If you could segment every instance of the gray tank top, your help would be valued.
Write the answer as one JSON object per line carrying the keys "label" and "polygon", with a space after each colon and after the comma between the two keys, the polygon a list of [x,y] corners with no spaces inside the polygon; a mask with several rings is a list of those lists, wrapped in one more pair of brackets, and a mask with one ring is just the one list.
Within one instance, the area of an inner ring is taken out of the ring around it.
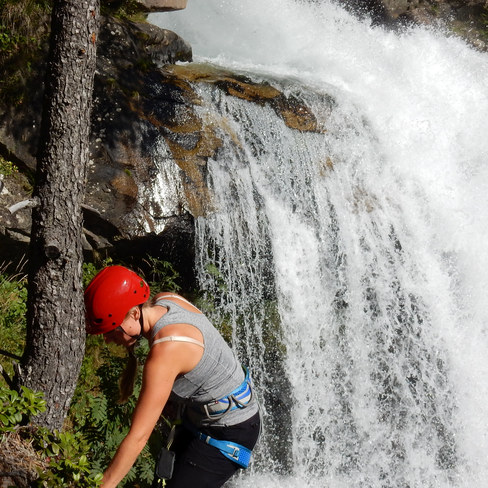
{"label": "gray tank top", "polygon": [[203,314],[189,311],[172,300],[165,298],[161,298],[155,303],[167,308],[167,313],[160,318],[153,328],[151,340],[163,328],[168,325],[180,323],[194,325],[203,335],[204,349],[202,358],[193,370],[177,378],[172,388],[173,398],[187,405],[186,414],[191,422],[197,426],[208,425],[235,425],[252,417],[258,410],[257,402],[253,400],[244,408],[238,408],[228,412],[220,419],[208,419],[202,409],[204,405],[228,395],[241,385],[245,378],[244,372],[234,353],[219,333]]}

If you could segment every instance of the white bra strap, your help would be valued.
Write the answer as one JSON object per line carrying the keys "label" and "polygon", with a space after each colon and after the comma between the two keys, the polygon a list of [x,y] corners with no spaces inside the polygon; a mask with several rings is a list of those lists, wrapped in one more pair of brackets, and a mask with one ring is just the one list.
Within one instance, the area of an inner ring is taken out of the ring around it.
{"label": "white bra strap", "polygon": [[156,344],[164,342],[185,342],[197,345],[203,348],[205,348],[204,344],[202,342],[190,337],[184,336],[168,336],[156,340],[152,343],[151,347],[155,345]]}
{"label": "white bra strap", "polygon": [[158,302],[160,300],[170,299],[170,301],[172,301],[171,299],[175,298],[187,303],[188,304],[193,306],[193,307],[195,306],[188,301],[188,300],[181,296],[180,295],[168,294],[169,295],[162,296],[158,298]]}

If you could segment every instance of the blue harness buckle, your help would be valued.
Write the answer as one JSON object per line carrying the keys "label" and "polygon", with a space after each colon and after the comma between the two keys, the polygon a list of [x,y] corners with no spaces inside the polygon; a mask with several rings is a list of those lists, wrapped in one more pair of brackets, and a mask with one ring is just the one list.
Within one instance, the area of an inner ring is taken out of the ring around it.
{"label": "blue harness buckle", "polygon": [[228,446],[234,449],[234,450],[232,454],[230,455],[236,460],[240,459],[239,458],[240,450],[239,448],[235,446],[230,445]]}
{"label": "blue harness buckle", "polygon": [[223,455],[237,464],[244,469],[248,467],[251,459],[251,450],[237,443],[230,441],[224,441],[215,439],[198,431],[195,433],[198,439],[220,450]]}

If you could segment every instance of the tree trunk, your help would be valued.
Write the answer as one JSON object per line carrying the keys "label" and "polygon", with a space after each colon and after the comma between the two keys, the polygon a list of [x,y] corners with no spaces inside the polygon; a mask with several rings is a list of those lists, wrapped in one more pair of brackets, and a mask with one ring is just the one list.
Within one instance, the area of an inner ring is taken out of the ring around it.
{"label": "tree trunk", "polygon": [[44,393],[48,410],[35,419],[36,423],[52,429],[61,429],[73,395],[84,353],[85,337],[84,306],[82,288],[82,215],[81,206],[84,196],[87,164],[89,155],[90,119],[95,68],[99,13],[99,0],[54,0],[52,17],[50,48],[46,81],[40,143],[38,154],[35,193],[38,204],[33,210],[31,242],[29,252],[29,279],[27,325],[27,342],[18,377],[19,384]]}

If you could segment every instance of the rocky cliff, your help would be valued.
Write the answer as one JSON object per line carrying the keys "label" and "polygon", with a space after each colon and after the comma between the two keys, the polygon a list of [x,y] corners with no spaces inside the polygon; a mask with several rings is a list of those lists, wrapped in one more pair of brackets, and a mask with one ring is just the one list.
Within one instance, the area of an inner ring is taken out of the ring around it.
{"label": "rocky cliff", "polygon": [[[88,257],[106,254],[126,259],[151,254],[172,261],[187,280],[192,280],[193,244],[193,219],[212,209],[212,197],[206,185],[206,162],[221,147],[221,133],[229,130],[220,121],[203,120],[197,109],[200,103],[197,86],[203,83],[229,94],[272,107],[290,127],[300,130],[316,130],[316,122],[305,106],[268,85],[258,84],[244,77],[191,63],[176,66],[175,61],[192,61],[191,47],[175,33],[147,24],[105,18],[100,32],[92,124],[91,157],[84,212],[85,226],[85,250]],[[0,155],[6,160],[13,161],[22,171],[2,178],[0,197],[0,261],[16,260],[26,252],[30,226],[30,210],[28,204],[12,214],[8,209],[19,202],[28,201],[33,183],[42,91],[33,89],[24,103],[0,106]],[[406,22],[441,22],[454,26],[461,23],[473,43],[483,48],[484,16],[487,6],[485,1],[370,0],[362,1],[348,0],[344,3],[359,15],[371,14],[376,21],[395,28]],[[42,68],[32,75],[31,86],[42,86]]]}
{"label": "rocky cliff", "polygon": [[[173,262],[184,278],[191,280],[193,257],[193,219],[212,209],[212,198],[206,185],[206,161],[220,149],[222,131],[229,131],[220,121],[204,120],[195,109],[201,104],[195,87],[201,84],[210,85],[225,93],[273,108],[289,126],[301,130],[316,130],[314,117],[306,107],[270,86],[253,82],[245,77],[198,64],[175,65],[174,61],[191,61],[191,47],[174,33],[145,23],[135,23],[106,18],[100,31],[92,124],[91,155],[84,212],[85,250],[88,258],[98,255],[109,255],[128,260],[150,254]],[[30,208],[28,204],[11,214],[12,207],[20,202],[28,202],[34,173],[42,90],[33,93],[29,103],[6,108],[0,119],[0,142],[4,157],[19,165],[21,172],[3,178],[0,200],[0,243],[2,260],[16,260],[26,252],[30,227]]]}

